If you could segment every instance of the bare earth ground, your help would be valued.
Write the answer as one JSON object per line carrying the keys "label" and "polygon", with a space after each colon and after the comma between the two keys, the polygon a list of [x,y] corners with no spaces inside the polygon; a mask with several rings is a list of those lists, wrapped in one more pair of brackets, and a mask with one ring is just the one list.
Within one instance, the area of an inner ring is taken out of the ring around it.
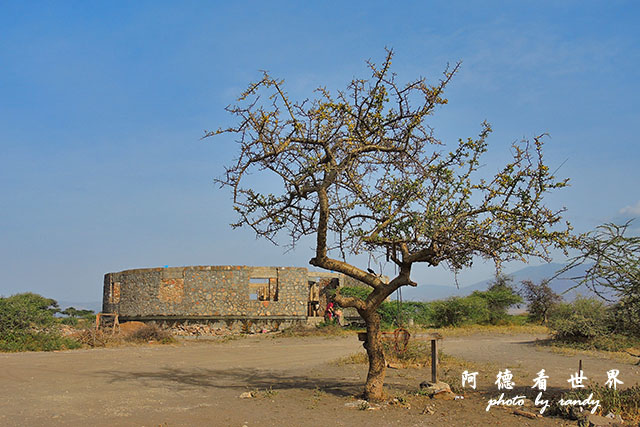
{"label": "bare earth ground", "polygon": [[443,352],[467,360],[489,364],[495,367],[494,371],[489,371],[487,380],[492,384],[496,379],[495,375],[501,370],[508,369],[514,373],[514,382],[518,385],[533,385],[532,380],[541,369],[545,369],[546,375],[550,377],[547,381],[549,388],[569,389],[570,385],[567,380],[577,372],[580,360],[582,360],[583,373],[588,379],[585,383],[598,383],[603,386],[607,380],[607,371],[617,368],[620,372],[618,378],[625,383],[618,387],[622,388],[640,383],[640,366],[618,360],[582,354],[568,355],[554,353],[548,348],[537,343],[535,339],[544,340],[546,335],[517,334],[513,335],[477,334],[469,337],[457,337],[445,339],[442,344]]}
{"label": "bare earth ground", "polygon": [[[621,369],[620,377],[628,386],[640,380],[640,368],[624,363],[579,356],[567,356],[539,350],[529,343],[536,337],[531,335],[478,335],[445,339],[444,352],[469,360],[492,363],[483,367],[478,381],[480,392],[467,391],[463,400],[441,401],[413,395],[420,382],[429,378],[429,368],[388,370],[387,388],[391,396],[404,396],[412,404],[410,409],[394,406],[374,411],[345,407],[361,391],[366,375],[366,365],[337,365],[331,361],[363,349],[354,336],[344,337],[276,338],[265,336],[244,338],[226,342],[184,342],[174,345],[155,345],[44,353],[0,354],[0,425],[79,425],[184,426],[189,425],[242,426],[275,425],[279,426],[374,425],[506,425],[576,425],[557,418],[529,419],[517,416],[504,409],[485,410],[487,399],[498,395],[493,382],[498,369],[512,369],[516,384],[528,385],[538,369],[545,368],[550,376],[550,384],[566,388],[565,381],[577,368],[577,359],[582,357],[586,374],[603,383],[608,369]],[[246,391],[256,391],[256,398],[240,399],[239,395]],[[422,414],[428,405],[434,414]]]}

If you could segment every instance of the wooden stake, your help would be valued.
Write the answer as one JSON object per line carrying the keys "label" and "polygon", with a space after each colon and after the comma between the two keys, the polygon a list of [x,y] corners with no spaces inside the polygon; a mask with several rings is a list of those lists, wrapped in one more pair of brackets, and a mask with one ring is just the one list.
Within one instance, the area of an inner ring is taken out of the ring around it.
{"label": "wooden stake", "polygon": [[432,382],[435,383],[438,381],[437,378],[437,367],[438,363],[437,356],[437,340],[432,338],[431,343],[431,366]]}

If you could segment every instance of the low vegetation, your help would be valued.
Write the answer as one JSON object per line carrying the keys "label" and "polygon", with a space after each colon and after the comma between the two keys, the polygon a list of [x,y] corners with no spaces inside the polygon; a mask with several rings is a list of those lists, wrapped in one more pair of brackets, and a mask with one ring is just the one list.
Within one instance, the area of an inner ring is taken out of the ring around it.
{"label": "low vegetation", "polygon": [[[598,410],[602,415],[611,413],[619,415],[627,422],[640,422],[640,387],[638,385],[621,390],[616,390],[605,386],[595,385],[587,388],[574,390],[564,393],[559,397],[565,400],[583,400],[593,393],[593,400],[599,400],[600,406]],[[570,419],[579,419],[580,415],[573,406],[562,406],[558,404],[559,399],[556,399],[548,414]]]}
{"label": "low vegetation", "polygon": [[[386,301],[381,304],[378,310],[384,328],[387,329],[411,323],[423,327],[445,327],[477,324],[486,325],[507,325],[517,323],[523,323],[521,317],[509,315],[507,311],[512,306],[520,304],[524,301],[513,287],[510,280],[507,276],[499,275],[486,291],[476,291],[465,297],[452,297],[447,299],[428,302],[402,302]],[[363,299],[371,292],[369,288],[359,287],[344,287],[339,290],[342,296],[357,297]]]}
{"label": "low vegetation", "polygon": [[54,315],[60,310],[56,301],[33,293],[22,293],[5,298],[0,296],[0,351],[14,352],[19,351],[49,351],[53,350],[77,348],[81,346],[78,341],[62,336],[58,327],[59,321]]}
{"label": "low vegetation", "polygon": [[625,313],[627,307],[621,304],[606,305],[603,301],[594,298],[578,297],[573,302],[556,304],[552,309],[550,315],[549,326],[553,333],[555,343],[581,349],[592,350],[620,351],[640,345],[640,336],[637,329],[627,327],[628,319]]}
{"label": "low vegetation", "polygon": [[154,325],[142,325],[130,333],[125,334],[111,331],[96,330],[94,325],[95,315],[93,311],[87,310],[81,310],[71,307],[61,310],[55,300],[32,293],[22,293],[7,297],[0,297],[0,351],[9,352],[32,351],[49,351],[101,346],[120,345],[126,343],[169,343],[175,341],[170,333]]}
{"label": "low vegetation", "polygon": [[[385,330],[412,324],[416,328],[446,328],[447,335],[480,332],[516,332],[551,333],[553,339],[551,343],[556,346],[564,346],[585,350],[626,351],[630,349],[632,354],[640,354],[640,333],[640,298],[625,297],[615,303],[609,303],[599,298],[577,297],[574,301],[566,302],[543,281],[539,284],[524,280],[520,289],[516,290],[508,276],[497,275],[486,291],[476,291],[466,297],[451,297],[447,299],[427,302],[408,302],[384,301],[378,310]],[[340,289],[343,295],[367,298],[368,288],[353,287]],[[526,302],[527,314],[509,315],[508,309]]]}
{"label": "low vegetation", "polygon": [[171,343],[175,341],[170,332],[167,331],[160,328],[154,324],[147,324],[138,329],[134,331],[130,334],[125,337],[125,340],[131,342],[145,343],[152,342],[157,342],[165,344]]}

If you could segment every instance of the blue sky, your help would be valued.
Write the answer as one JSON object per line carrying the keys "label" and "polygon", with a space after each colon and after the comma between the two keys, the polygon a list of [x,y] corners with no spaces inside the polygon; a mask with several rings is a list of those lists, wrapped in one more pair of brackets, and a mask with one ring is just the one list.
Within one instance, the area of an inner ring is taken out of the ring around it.
{"label": "blue sky", "polygon": [[[507,159],[510,142],[549,132],[546,156],[551,167],[560,167],[558,175],[571,178],[571,186],[548,199],[553,207],[567,206],[566,218],[580,231],[586,231],[601,223],[640,216],[640,146],[637,141],[639,118],[640,6],[632,1],[440,2],[307,2],[14,2],[0,1],[0,236],[1,296],[29,290],[62,300],[100,301],[103,273],[131,268],[206,264],[289,265],[305,266],[312,253],[309,241],[289,253],[255,238],[249,230],[233,230],[227,225],[234,220],[229,195],[212,184],[236,153],[232,137],[200,140],[203,131],[232,123],[224,109],[264,69],[284,79],[291,97],[307,97],[315,87],[341,88],[354,77],[366,76],[365,59],[381,60],[386,46],[396,50],[394,68],[402,81],[422,75],[436,80],[448,62],[464,61],[448,91],[449,104],[438,111],[431,124],[445,142],[476,135],[486,118],[494,128],[486,164],[493,169]],[[418,282],[450,284],[453,277],[441,268],[416,270]],[[485,279],[492,267],[481,265],[459,276],[462,285]]]}

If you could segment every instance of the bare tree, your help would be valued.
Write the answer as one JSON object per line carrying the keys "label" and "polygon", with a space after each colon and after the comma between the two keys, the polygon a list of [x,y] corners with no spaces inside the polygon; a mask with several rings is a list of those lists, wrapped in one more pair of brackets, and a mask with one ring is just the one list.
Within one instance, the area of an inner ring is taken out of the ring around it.
{"label": "bare tree", "polygon": [[553,277],[557,277],[572,270],[577,267],[583,265],[587,267],[584,273],[570,278],[577,282],[577,286],[584,285],[601,297],[606,300],[610,299],[611,292],[607,293],[602,291],[613,291],[616,297],[622,299],[640,300],[640,236],[624,236],[632,222],[632,219],[621,225],[609,223],[598,226],[595,230],[582,234],[572,241],[572,246],[580,251],[580,254],[570,259],[568,264]]}
{"label": "bare tree", "polygon": [[546,324],[548,320],[548,316],[549,312],[553,306],[562,301],[562,297],[553,291],[549,284],[549,280],[543,280],[539,285],[530,280],[525,280],[521,282],[523,295],[528,304],[528,311],[530,319],[539,321],[543,324]]}
{"label": "bare tree", "polygon": [[[471,265],[475,255],[496,262],[547,256],[550,247],[563,247],[569,234],[569,225],[557,231],[551,227],[560,222],[562,211],[553,211],[543,205],[543,194],[568,183],[552,176],[542,157],[543,136],[512,144],[513,159],[493,176],[486,179],[478,176],[481,155],[486,152],[490,125],[484,122],[478,138],[460,139],[450,153],[434,135],[426,120],[439,105],[447,104],[443,91],[461,65],[447,67],[438,83],[431,86],[423,77],[401,85],[391,70],[392,51],[388,51],[380,66],[368,61],[371,79],[355,79],[343,90],[333,94],[325,88],[316,89],[315,98],[295,103],[285,92],[282,80],[275,79],[266,72],[241,95],[237,104],[226,109],[238,118],[237,126],[206,133],[205,137],[227,133],[237,134],[240,153],[219,183],[232,189],[234,208],[240,217],[233,227],[250,226],[259,236],[274,240],[285,233],[293,246],[302,236],[315,235],[316,247],[310,265],[343,273],[368,285],[373,289],[366,299],[345,296],[337,292],[334,299],[343,307],[355,307],[366,323],[369,367],[364,393],[365,399],[382,400],[385,368],[379,316],[376,310],[384,300],[401,286],[417,286],[411,278],[413,264],[445,265],[454,271]],[[397,275],[388,282],[347,260],[359,252],[385,258],[397,266]],[[259,173],[262,180],[276,179],[279,183],[272,194],[251,189],[247,176],[254,172]]]}

